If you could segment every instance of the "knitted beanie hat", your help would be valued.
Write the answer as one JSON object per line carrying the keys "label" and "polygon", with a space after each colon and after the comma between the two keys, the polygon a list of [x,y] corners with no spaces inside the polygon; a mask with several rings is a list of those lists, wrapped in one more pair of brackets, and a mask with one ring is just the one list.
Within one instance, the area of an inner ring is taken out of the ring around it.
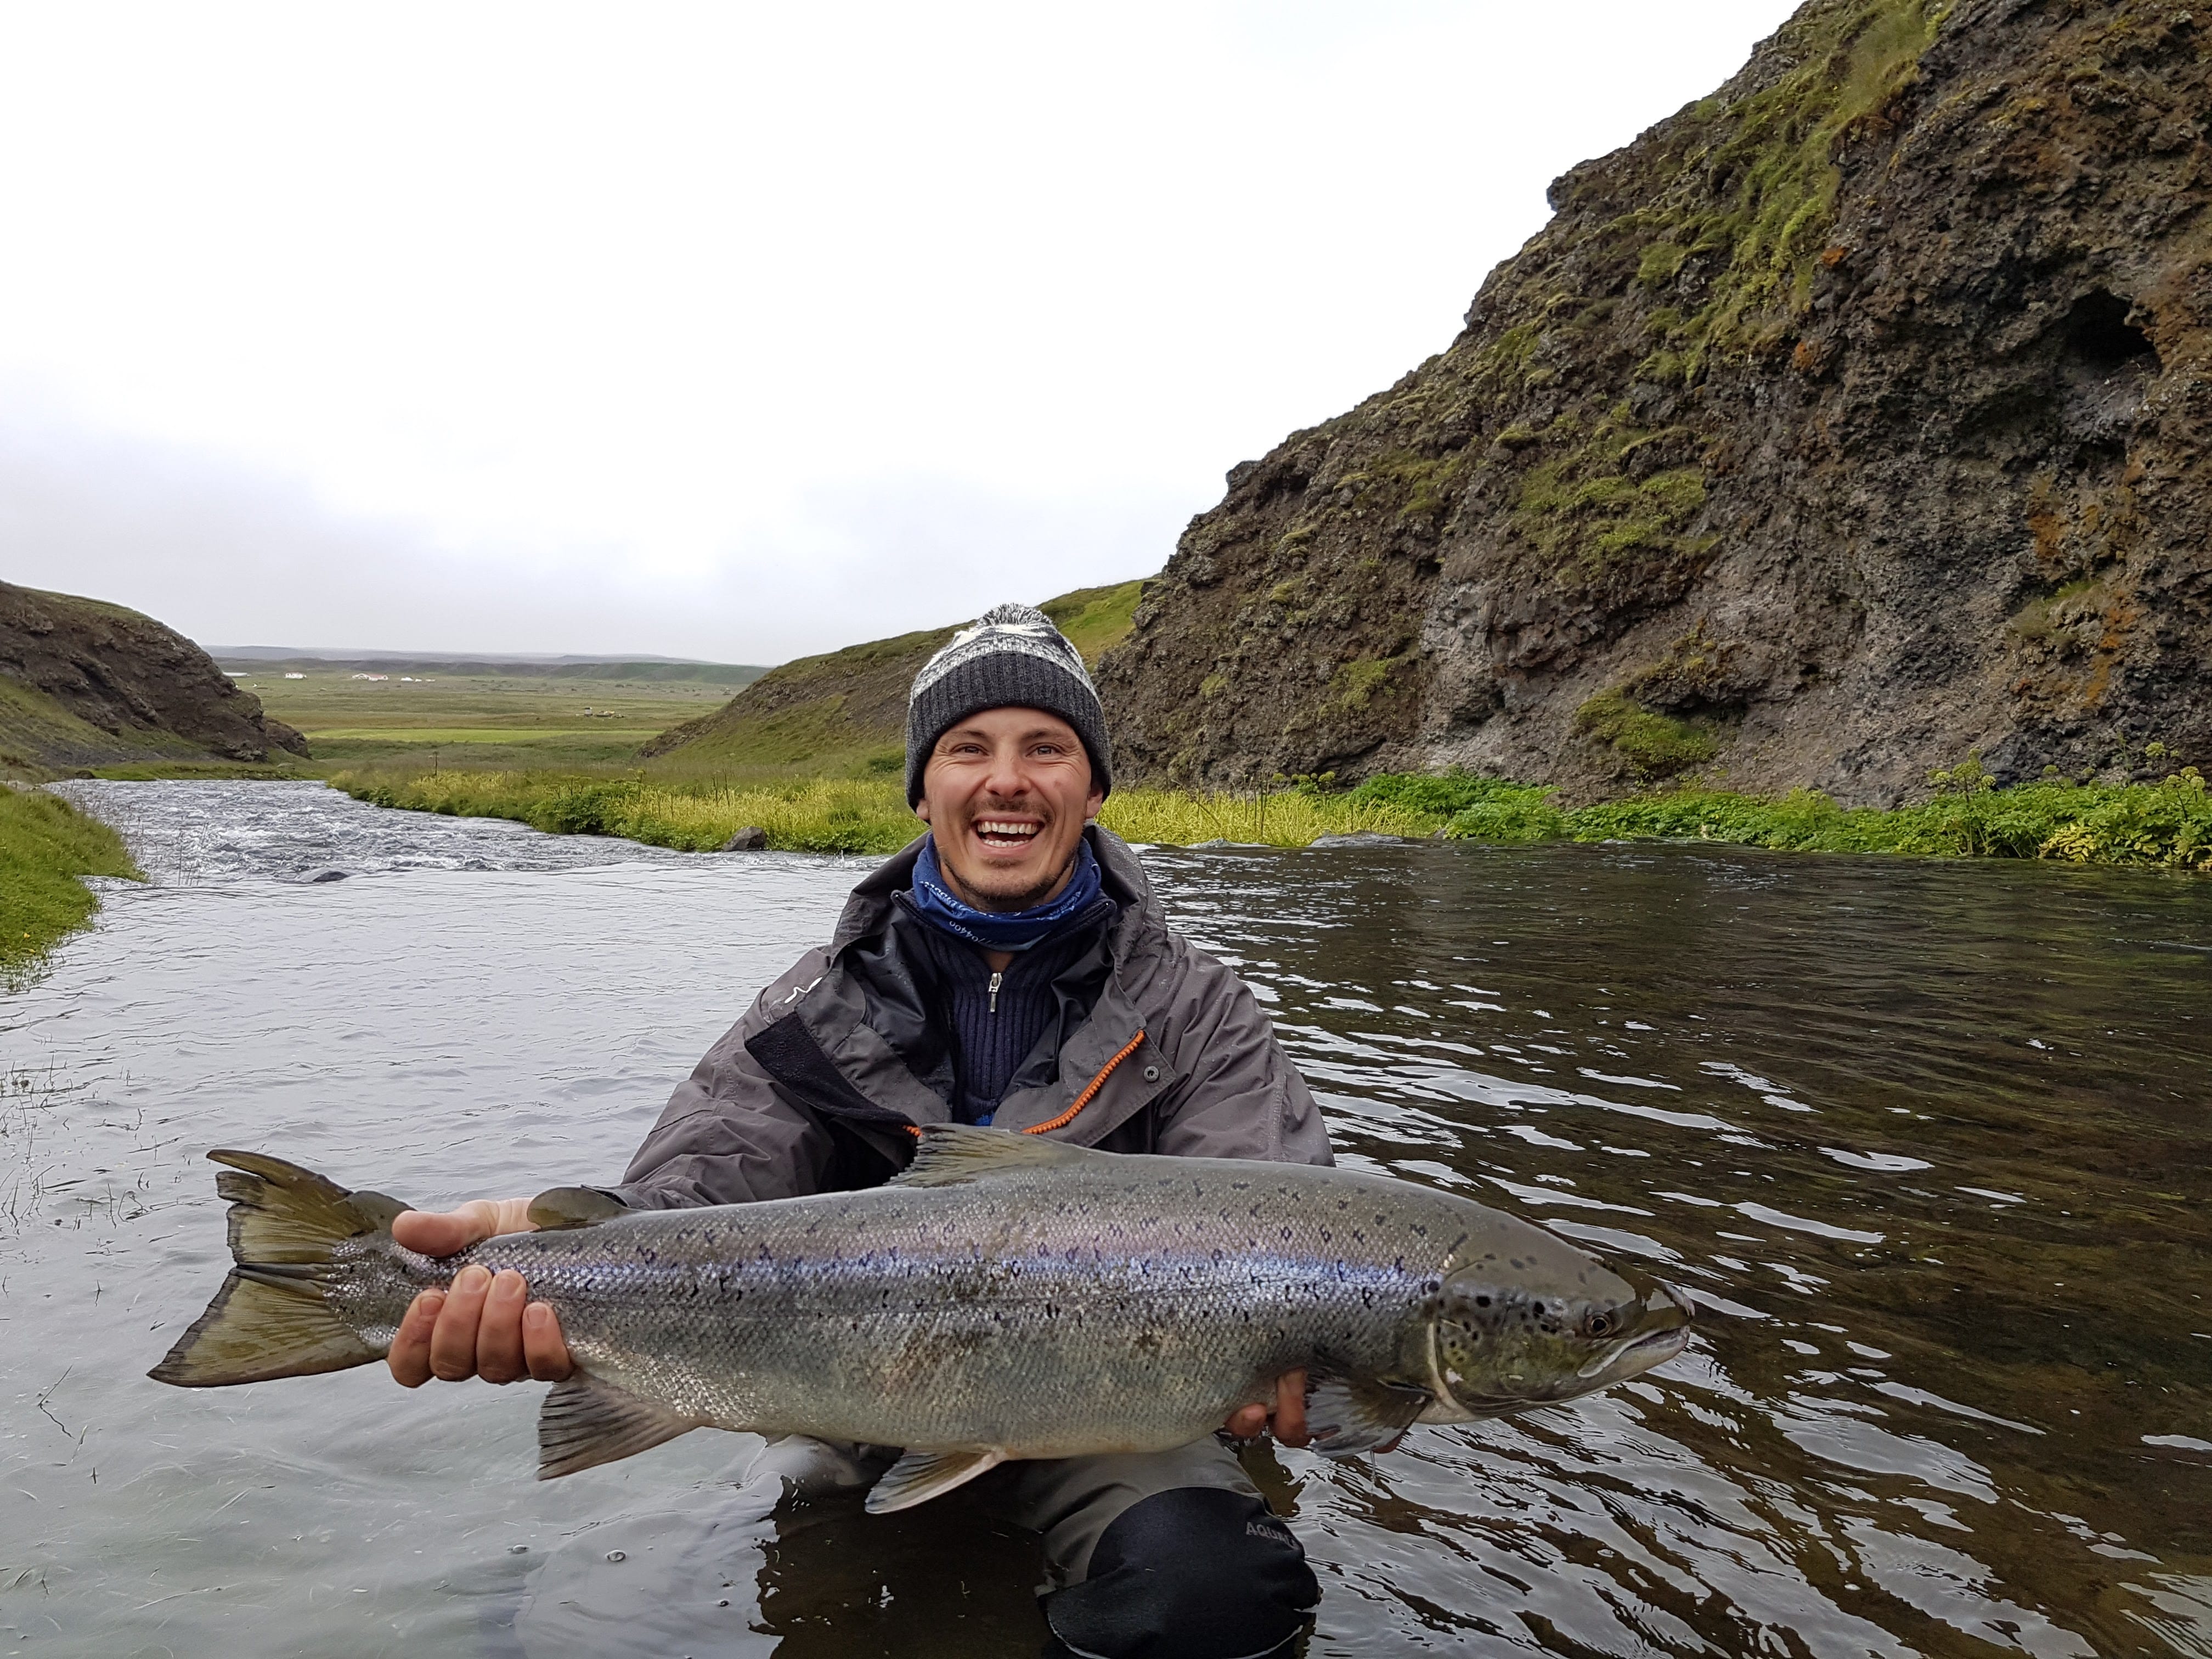
{"label": "knitted beanie hat", "polygon": [[910,806],[921,799],[925,769],[937,742],[950,727],[975,713],[1003,707],[1034,708],[1057,715],[1075,730],[1088,753],[1094,784],[1103,794],[1111,789],[1110,754],[1102,705],[1079,652],[1044,613],[1031,605],[1008,604],[995,607],[933,655],[917,674],[910,691],[906,744],[906,784]]}

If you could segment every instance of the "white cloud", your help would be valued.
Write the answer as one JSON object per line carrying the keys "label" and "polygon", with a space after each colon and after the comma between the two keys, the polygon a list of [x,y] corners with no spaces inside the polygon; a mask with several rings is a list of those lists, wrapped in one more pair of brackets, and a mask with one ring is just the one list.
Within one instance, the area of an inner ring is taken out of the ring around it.
{"label": "white cloud", "polygon": [[6,575],[137,603],[206,636],[481,648],[641,649],[769,659],[1158,567],[1183,519],[1214,501],[1226,466],[1359,399],[1447,342],[1483,272],[1540,225],[1547,179],[1711,89],[1789,9],[1777,0],[1613,0],[1540,8],[1470,3],[839,6],[465,4],[21,7],[0,16],[0,205],[14,252],[0,267],[0,389],[9,419]]}

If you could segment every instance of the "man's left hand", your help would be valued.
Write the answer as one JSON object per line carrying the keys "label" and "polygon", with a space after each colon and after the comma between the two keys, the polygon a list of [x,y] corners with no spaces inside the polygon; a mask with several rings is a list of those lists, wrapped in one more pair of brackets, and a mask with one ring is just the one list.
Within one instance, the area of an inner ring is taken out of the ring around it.
{"label": "man's left hand", "polygon": [[1307,1373],[1302,1369],[1284,1373],[1278,1378],[1273,1407],[1261,1402],[1246,1406],[1232,1413],[1224,1426],[1232,1437],[1249,1440],[1269,1431],[1279,1443],[1299,1448],[1309,1443],[1305,1407]]}

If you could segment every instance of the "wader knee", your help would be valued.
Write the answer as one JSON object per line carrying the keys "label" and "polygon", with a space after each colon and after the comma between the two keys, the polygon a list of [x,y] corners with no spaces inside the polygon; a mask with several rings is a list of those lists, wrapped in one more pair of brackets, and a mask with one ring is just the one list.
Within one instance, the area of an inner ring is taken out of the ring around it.
{"label": "wader knee", "polygon": [[1252,1659],[1288,1650],[1320,1596],[1317,1583],[1294,1535],[1255,1496],[1229,1490],[1185,1486],[1154,1494],[1123,1511],[1100,1536],[1084,1580],[1044,1598],[1043,1611],[1058,1644],[1047,1653],[1071,1653],[1089,1659]]}

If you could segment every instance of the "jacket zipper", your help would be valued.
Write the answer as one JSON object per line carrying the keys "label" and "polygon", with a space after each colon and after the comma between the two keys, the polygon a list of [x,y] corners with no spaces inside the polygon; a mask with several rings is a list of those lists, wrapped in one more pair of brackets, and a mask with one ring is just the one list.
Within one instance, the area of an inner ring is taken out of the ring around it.
{"label": "jacket zipper", "polygon": [[991,974],[988,987],[988,1012],[995,1016],[997,999],[1004,979],[1003,972],[995,971]]}

